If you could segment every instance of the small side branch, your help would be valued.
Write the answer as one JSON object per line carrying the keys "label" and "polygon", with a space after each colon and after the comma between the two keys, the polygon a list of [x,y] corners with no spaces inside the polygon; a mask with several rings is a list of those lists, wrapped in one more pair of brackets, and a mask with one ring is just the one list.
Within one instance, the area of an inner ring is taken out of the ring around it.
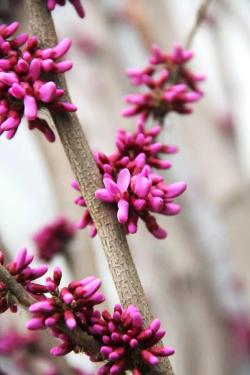
{"label": "small side branch", "polygon": [[203,0],[199,8],[198,9],[196,16],[195,21],[187,37],[186,44],[185,43],[186,48],[190,48],[191,45],[196,34],[198,30],[205,18],[206,17],[208,8],[212,0]]}

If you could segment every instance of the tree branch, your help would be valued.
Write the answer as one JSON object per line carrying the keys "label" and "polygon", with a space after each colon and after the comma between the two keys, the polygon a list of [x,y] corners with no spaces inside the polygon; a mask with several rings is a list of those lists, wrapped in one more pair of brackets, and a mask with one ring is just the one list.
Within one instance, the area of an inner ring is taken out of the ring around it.
{"label": "tree branch", "polygon": [[186,48],[190,48],[191,45],[196,34],[198,30],[205,18],[207,14],[207,11],[208,7],[212,0],[203,0],[198,9],[196,14],[195,21],[187,37],[186,44],[185,43]]}
{"label": "tree branch", "polygon": [[[68,113],[50,112],[72,169],[80,185],[81,190],[97,228],[115,285],[122,305],[126,307],[130,304],[136,305],[143,315],[147,324],[153,319],[135,266],[129,249],[125,234],[121,226],[118,222],[115,209],[111,206],[100,201],[95,198],[95,191],[102,186],[102,181],[101,176],[92,155],[91,151],[76,114],[72,113]],[[28,11],[31,32],[39,37],[42,46],[48,48],[57,44],[57,37],[52,18],[46,7],[46,2],[43,0],[26,0],[26,7]],[[174,375],[170,362],[167,358],[163,358],[159,367],[152,370],[152,374],[161,374]],[[64,76],[61,74],[57,79],[58,87],[65,89],[65,97],[67,101],[71,101]]]}

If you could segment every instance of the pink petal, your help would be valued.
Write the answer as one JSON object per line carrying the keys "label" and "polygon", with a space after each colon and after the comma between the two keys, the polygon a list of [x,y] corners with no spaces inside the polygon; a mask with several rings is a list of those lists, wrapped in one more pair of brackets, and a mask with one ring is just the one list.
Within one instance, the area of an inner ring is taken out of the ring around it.
{"label": "pink petal", "polygon": [[111,194],[108,190],[104,189],[98,189],[95,193],[96,198],[99,199],[104,202],[114,202],[115,200],[114,195]]}
{"label": "pink petal", "polygon": [[35,98],[31,96],[27,95],[24,98],[24,106],[25,108],[24,113],[25,117],[29,120],[35,120],[37,116],[37,110],[38,112],[37,105]]}
{"label": "pink petal", "polygon": [[120,190],[121,194],[122,193],[126,192],[129,186],[130,182],[130,173],[128,169],[126,168],[122,170],[121,171],[118,175],[117,181],[117,185]]}
{"label": "pink petal", "polygon": [[106,189],[109,193],[115,197],[119,197],[120,195],[120,190],[116,183],[110,178],[104,178],[103,181],[104,184]]}
{"label": "pink petal", "polygon": [[128,220],[129,206],[128,202],[122,199],[118,201],[118,209],[117,216],[118,220],[121,224],[125,224],[127,221]]}
{"label": "pink petal", "polygon": [[148,178],[144,177],[138,177],[136,181],[135,188],[135,193],[141,198],[145,198],[149,193],[151,186],[151,182]]}
{"label": "pink petal", "polygon": [[49,103],[53,101],[55,99],[56,95],[56,86],[54,82],[47,82],[47,83],[41,86],[39,90],[39,92],[41,100],[42,101],[45,103]]}
{"label": "pink petal", "polygon": [[174,198],[178,196],[183,193],[186,189],[187,188],[187,184],[184,182],[179,182],[177,183],[176,183],[168,185],[167,190],[167,197],[170,198]]}

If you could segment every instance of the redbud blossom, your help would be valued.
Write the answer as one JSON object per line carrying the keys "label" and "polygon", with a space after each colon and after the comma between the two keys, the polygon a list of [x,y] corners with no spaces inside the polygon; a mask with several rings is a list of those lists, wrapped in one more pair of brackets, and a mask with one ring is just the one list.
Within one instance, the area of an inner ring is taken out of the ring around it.
{"label": "redbud blossom", "polygon": [[[33,255],[29,255],[25,248],[19,250],[14,260],[7,264],[5,267],[8,271],[16,280],[19,283],[29,292],[36,298],[39,299],[46,289],[45,287],[39,284],[32,282],[45,274],[48,269],[46,265],[41,265],[33,268],[29,267],[33,259]],[[14,297],[9,291],[7,286],[2,282],[0,282],[0,313],[5,312],[9,307],[12,312],[16,312],[17,308],[16,301]],[[0,264],[4,266],[4,256],[2,252],[0,252]]]}
{"label": "redbud blossom", "polygon": [[37,129],[44,133],[45,137],[52,142],[55,140],[55,135],[45,120],[40,118],[39,114],[39,110],[45,107],[52,111],[76,111],[76,107],[73,104],[61,101],[64,91],[58,87],[54,81],[55,75],[65,72],[72,68],[72,64],[69,60],[61,61],[61,57],[68,51],[71,45],[71,39],[65,39],[52,48],[40,49],[38,38],[34,36],[30,37],[26,34],[21,34],[14,38],[13,35],[17,30],[19,26],[19,22],[15,22],[9,25],[0,25],[0,134],[6,133],[8,139],[12,138],[15,134],[23,118],[27,120],[30,129]]}
{"label": "redbud blossom", "polygon": [[147,369],[159,363],[159,357],[171,356],[174,352],[173,348],[156,346],[159,341],[164,337],[165,333],[160,327],[160,321],[157,319],[153,320],[148,327],[144,328],[143,324],[144,320],[141,314],[135,306],[131,305],[126,309],[119,305],[115,305],[113,315],[107,311],[103,311],[100,318],[95,317],[91,319],[93,325],[91,329],[92,334],[100,337],[102,342],[101,351],[102,355],[107,359],[107,363],[98,370],[97,374],[101,375],[110,374],[115,375],[124,374],[126,370],[130,370],[135,375],[141,375],[145,373]]}
{"label": "redbud blossom", "polygon": [[38,256],[42,259],[48,261],[52,260],[56,254],[65,252],[67,249],[70,240],[74,237],[75,231],[74,225],[65,218],[63,217],[59,217],[51,223],[47,225],[37,232],[33,237],[35,243],[38,251]]}
{"label": "redbud blossom", "polygon": [[184,65],[193,57],[192,51],[184,50],[180,45],[176,45],[170,54],[165,53],[157,46],[152,46],[152,54],[149,60],[149,65],[142,69],[128,69],[127,74],[130,78],[133,85],[138,86],[146,86],[147,90],[137,93],[130,94],[125,97],[125,101],[132,106],[123,110],[122,114],[126,117],[134,116],[142,114],[146,120],[150,116],[162,122],[167,113],[173,111],[182,114],[187,114],[192,112],[192,108],[188,105],[201,99],[202,93],[197,84],[204,79],[204,76],[195,74]]}
{"label": "redbud blossom", "polygon": [[54,268],[53,278],[46,278],[46,287],[51,296],[49,297],[44,297],[44,299],[32,305],[28,310],[33,313],[33,317],[26,325],[29,330],[34,330],[57,326],[58,323],[63,323],[71,330],[78,326],[85,330],[89,319],[89,318],[93,312],[93,306],[102,303],[104,300],[104,296],[99,290],[101,283],[101,281],[93,277],[88,277],[78,281],[73,281],[66,287],[59,289],[62,273],[59,267]]}

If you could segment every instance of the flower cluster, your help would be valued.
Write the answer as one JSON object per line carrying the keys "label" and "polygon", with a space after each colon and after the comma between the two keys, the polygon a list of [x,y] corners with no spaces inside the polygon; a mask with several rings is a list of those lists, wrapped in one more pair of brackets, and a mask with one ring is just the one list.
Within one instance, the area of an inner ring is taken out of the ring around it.
{"label": "flower cluster", "polygon": [[111,176],[103,178],[105,188],[96,191],[96,197],[105,202],[115,202],[118,207],[117,218],[120,223],[126,225],[126,229],[128,233],[135,233],[137,230],[137,224],[139,217],[144,221],[148,229],[155,237],[160,239],[166,237],[166,231],[159,227],[155,219],[150,212],[166,215],[174,215],[180,212],[180,205],[173,203],[173,199],[183,193],[186,188],[186,184],[182,182],[168,185],[164,184],[163,177],[152,173],[149,166],[145,165],[141,171],[131,176],[129,169],[125,168],[119,172],[116,183]]}
{"label": "flower cluster", "polygon": [[[69,1],[74,7],[79,16],[79,17],[83,18],[85,16],[85,12],[83,7],[81,3],[81,0],[69,0]],[[48,10],[53,11],[57,4],[62,6],[66,4],[66,0],[44,0],[47,1],[47,6]]]}
{"label": "flower cluster", "polygon": [[[27,249],[20,249],[15,258],[15,260],[10,262],[5,267],[8,271],[16,280],[19,283],[29,292],[39,300],[46,289],[43,285],[32,282],[34,281],[42,276],[46,273],[48,269],[46,265],[42,265],[35,267],[31,268],[30,265],[33,259],[33,255],[27,254]],[[8,289],[4,282],[0,281],[0,313],[5,312],[9,307],[12,312],[17,312],[17,305],[15,299]],[[0,264],[4,266],[4,256],[2,252],[0,252]]]}
{"label": "flower cluster", "polygon": [[195,74],[187,68],[185,64],[193,57],[192,51],[184,50],[180,45],[176,45],[170,54],[164,53],[156,44],[152,49],[152,54],[149,60],[149,64],[144,69],[128,69],[127,74],[130,78],[133,85],[138,86],[146,86],[147,90],[143,92],[131,94],[125,97],[125,101],[132,106],[123,110],[122,114],[126,117],[142,114],[146,118],[151,116],[161,122],[168,113],[172,111],[182,114],[187,114],[192,112],[192,108],[188,105],[201,99],[202,93],[197,84],[204,79],[204,76]]}
{"label": "flower cluster", "polygon": [[[94,354],[86,348],[83,349],[93,362],[105,361],[104,365],[98,370],[98,374],[123,374],[127,370],[132,370],[134,375],[141,375],[148,366],[157,365],[161,356],[168,356],[174,353],[171,348],[156,346],[166,333],[160,329],[160,322],[157,318],[148,327],[144,328],[144,319],[136,307],[131,304],[127,309],[119,305],[115,305],[113,313],[106,311],[102,312],[94,308],[105,300],[104,295],[100,291],[101,281],[92,276],[87,277],[81,280],[72,280],[67,287],[60,287],[62,273],[60,267],[55,267],[52,277],[47,277],[43,285],[33,283],[34,279],[45,274],[47,270],[47,266],[39,266],[33,269],[29,266],[33,258],[25,249],[19,251],[15,259],[5,266],[8,272],[32,295],[37,297],[37,301],[30,306],[29,310],[32,315],[31,319],[25,326],[32,331],[49,328],[51,335],[58,338],[61,342],[49,352],[55,356],[61,356],[73,351],[78,352],[83,350],[74,342],[69,332],[77,328],[93,338],[100,349]],[[23,348],[33,344],[36,336],[22,336],[11,333],[0,339],[0,353],[12,354],[22,342]],[[4,312],[9,306],[15,313],[16,305],[6,303],[12,301],[7,297],[8,291],[6,286],[4,295],[1,287],[0,302],[0,311]],[[3,256],[1,252],[0,258],[3,265]],[[57,374],[56,369],[50,373]]]}
{"label": "flower cluster", "polygon": [[13,37],[19,26],[19,22],[15,22],[9,25],[0,25],[0,134],[6,133],[8,139],[12,138],[15,134],[23,117],[27,119],[30,129],[37,129],[44,133],[45,137],[52,142],[56,137],[47,122],[39,117],[39,109],[45,107],[53,111],[75,111],[76,107],[70,103],[60,101],[65,91],[57,87],[54,81],[55,74],[67,72],[72,67],[72,63],[68,60],[62,61],[60,59],[69,49],[71,45],[71,39],[63,39],[59,44],[52,48],[40,49],[38,38],[34,36],[30,37],[25,33]]}
{"label": "flower cluster", "polygon": [[33,237],[35,243],[38,251],[39,258],[48,261],[52,260],[55,255],[59,253],[64,253],[67,249],[68,244],[70,240],[74,237],[75,232],[75,228],[73,224],[67,219],[63,217],[58,217],[60,218],[55,219],[52,223],[47,225],[37,232]]}
{"label": "flower cluster", "polygon": [[[111,203],[117,207],[117,217],[120,224],[122,224],[126,233],[136,233],[138,220],[143,220],[147,228],[157,239],[164,239],[167,235],[166,230],[160,227],[154,215],[155,213],[165,215],[179,214],[181,207],[172,201],[186,190],[186,184],[182,182],[171,184],[165,183],[163,177],[155,173],[153,169],[163,170],[171,167],[171,162],[162,158],[163,154],[174,154],[178,147],[161,143],[157,138],[161,132],[164,117],[171,111],[186,114],[193,110],[187,105],[201,98],[202,94],[198,84],[205,77],[193,73],[186,67],[186,63],[192,58],[193,53],[177,45],[170,54],[162,52],[158,46],[153,46],[152,53],[147,67],[139,70],[133,69],[127,70],[133,84],[137,86],[146,85],[148,91],[127,96],[126,101],[133,106],[124,110],[123,115],[128,116],[138,115],[136,129],[132,134],[122,129],[118,130],[116,137],[116,149],[114,153],[108,156],[100,152],[94,154],[95,159],[103,178],[104,188],[96,190],[96,197],[104,202]],[[90,226],[90,236],[94,237],[97,231],[88,209],[86,209],[82,218],[78,225],[80,229]],[[86,202],[83,196],[76,198],[75,203],[86,208]],[[147,123],[152,118],[158,122],[147,129]],[[79,191],[81,191],[77,182],[73,182],[72,186]]]}
{"label": "flower cluster", "polygon": [[[118,220],[123,226],[126,233],[136,233],[138,220],[141,219],[145,224],[147,228],[156,238],[161,239],[166,238],[167,232],[159,226],[153,214],[174,215],[180,213],[180,206],[173,203],[173,199],[183,193],[187,185],[183,182],[172,184],[166,184],[163,177],[153,172],[152,168],[164,169],[171,168],[171,162],[161,159],[160,154],[172,154],[178,150],[175,146],[163,144],[156,141],[156,137],[160,134],[162,128],[156,125],[147,131],[144,125],[139,122],[135,133],[130,133],[123,130],[118,130],[116,141],[116,150],[112,155],[108,156],[102,153],[96,153],[94,156],[99,169],[103,176],[104,189],[100,189],[96,191],[96,197],[102,201],[116,204],[118,208],[117,216]],[[87,209],[78,225],[79,228],[84,228],[89,225],[91,238],[96,235],[96,229],[88,209]],[[86,207],[86,203],[83,197],[81,196],[75,199],[76,204]],[[75,189],[80,191],[78,183],[74,182],[72,185]]]}
{"label": "flower cluster", "polygon": [[[88,277],[78,281],[73,281],[66,287],[59,289],[62,273],[59,267],[54,268],[53,278],[49,277],[46,280],[46,287],[51,297],[45,297],[40,301],[32,305],[29,310],[33,314],[33,318],[27,323],[27,328],[31,330],[43,329],[48,327],[52,328],[61,323],[67,326],[71,330],[77,327],[86,328],[89,319],[93,311],[93,306],[101,303],[105,300],[103,295],[99,290],[101,283],[101,281],[93,277]],[[55,349],[53,353],[55,354]]]}
{"label": "flower cluster", "polygon": [[103,311],[100,318],[92,318],[93,325],[92,330],[93,334],[97,336],[101,336],[102,345],[100,350],[107,363],[98,370],[98,375],[113,374],[123,374],[125,370],[130,370],[135,375],[141,375],[146,372],[146,368],[159,363],[159,357],[170,356],[175,352],[172,348],[156,346],[159,341],[164,337],[166,331],[160,330],[160,321],[156,319],[150,323],[145,329],[143,325],[144,321],[142,315],[135,306],[131,305],[127,308],[124,308],[120,305],[115,305],[113,315],[107,311]]}

